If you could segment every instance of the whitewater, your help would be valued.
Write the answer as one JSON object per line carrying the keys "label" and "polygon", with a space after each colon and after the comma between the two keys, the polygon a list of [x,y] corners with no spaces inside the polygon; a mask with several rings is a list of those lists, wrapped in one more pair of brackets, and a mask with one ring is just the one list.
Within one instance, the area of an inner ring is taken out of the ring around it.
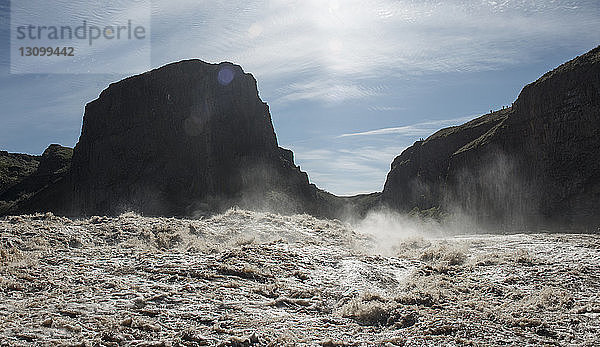
{"label": "whitewater", "polygon": [[232,209],[222,214],[198,219],[144,217],[130,212],[119,216],[72,219],[46,214],[4,217],[0,222],[0,346],[62,345],[79,346],[181,346],[320,345],[324,346],[521,345],[596,345],[600,344],[600,236],[595,234],[523,233],[504,235],[478,233],[473,229],[446,233],[436,223],[369,218],[353,224],[301,215],[285,216],[269,213]]}

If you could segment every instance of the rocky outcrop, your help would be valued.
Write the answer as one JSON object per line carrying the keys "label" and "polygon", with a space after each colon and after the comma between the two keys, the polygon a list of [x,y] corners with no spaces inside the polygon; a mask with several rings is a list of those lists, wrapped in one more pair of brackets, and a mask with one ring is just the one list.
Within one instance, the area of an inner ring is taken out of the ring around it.
{"label": "rocky outcrop", "polygon": [[189,60],[167,65],[158,69],[111,84],[98,98],[86,105],[81,136],[75,148],[72,164],[73,197],[71,202],[74,209],[83,214],[116,214],[130,209],[149,215],[189,215],[196,212],[217,210],[235,205],[246,207],[274,209],[281,212],[302,211],[318,213],[316,187],[309,185],[308,176],[293,163],[293,152],[278,147],[268,106],[259,98],[256,81],[253,76],[244,72],[241,67],[228,63],[210,64],[197,60]]}
{"label": "rocky outcrop", "polygon": [[81,136],[73,152],[57,145],[51,145],[41,157],[23,156],[1,153],[0,172],[2,176],[0,214],[48,211],[65,215],[113,215],[128,211],[134,211],[148,215],[193,215],[216,212],[234,206],[285,213],[302,212],[331,217],[346,207],[344,200],[320,190],[308,181],[308,175],[295,165],[293,152],[278,146],[268,107],[259,97],[256,80],[239,66],[229,63],[211,64],[196,60],[187,60],[162,67],[112,84],[95,100],[86,105]]}
{"label": "rocky outcrop", "polygon": [[467,213],[481,223],[506,226],[511,228],[554,225],[589,228],[600,224],[600,110],[600,46],[548,73],[523,89],[513,107],[486,115],[460,126],[442,130],[423,141],[418,141],[394,160],[381,198],[386,204],[398,209],[442,207],[447,210],[457,210]]}
{"label": "rocky outcrop", "polygon": [[12,173],[4,177],[15,182],[0,191],[0,214],[33,212],[39,207],[43,210],[52,210],[61,209],[69,189],[65,184],[68,178],[73,149],[56,144],[52,144],[45,150],[41,156],[31,156],[23,154],[5,154],[2,159],[12,158],[13,163],[9,168]]}
{"label": "rocky outcrop", "polygon": [[9,153],[6,151],[0,151],[0,196],[2,196],[6,190],[17,184],[36,170],[39,164],[40,157],[31,155],[14,153]]}
{"label": "rocky outcrop", "polygon": [[444,197],[447,172],[453,154],[469,143],[479,138],[505,120],[507,116],[507,111],[501,111],[478,118],[463,125],[440,130],[425,140],[415,142],[413,146],[409,147],[399,156],[394,159],[385,185],[383,198],[388,204],[398,208],[409,210],[415,207],[426,209],[437,206]]}

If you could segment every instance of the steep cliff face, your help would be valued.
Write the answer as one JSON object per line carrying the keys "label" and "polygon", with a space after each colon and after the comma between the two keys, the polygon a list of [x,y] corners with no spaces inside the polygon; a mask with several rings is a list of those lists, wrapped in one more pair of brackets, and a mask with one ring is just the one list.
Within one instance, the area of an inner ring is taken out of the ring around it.
{"label": "steep cliff face", "polygon": [[443,129],[437,132],[425,140],[416,142],[393,161],[384,188],[383,198],[386,203],[397,208],[409,210],[415,207],[426,209],[439,205],[444,196],[444,188],[447,176],[447,170],[453,154],[467,144],[479,138],[505,120],[507,116],[507,111],[501,111],[478,118],[460,126]]}
{"label": "steep cliff face", "polygon": [[272,124],[268,106],[259,98],[255,79],[236,65],[228,63],[210,64],[197,60],[188,60],[164,66],[158,69],[111,84],[99,97],[86,106],[82,132],[74,153],[72,165],[73,208],[84,214],[113,214],[128,210],[154,215],[169,215],[190,214],[197,210],[211,210],[234,205],[273,208],[284,211],[309,211],[315,209],[315,188],[309,184],[307,175],[294,165],[291,151],[279,149]]}
{"label": "steep cliff face", "polygon": [[586,226],[600,224],[600,98],[600,46],[544,75],[540,79],[524,88],[512,108],[486,115],[461,126],[442,130],[422,142],[417,142],[394,160],[383,193],[383,201],[396,208],[408,209],[416,206],[423,209],[439,206],[449,210],[457,209],[471,215],[481,222],[524,227],[557,224],[567,226]]}

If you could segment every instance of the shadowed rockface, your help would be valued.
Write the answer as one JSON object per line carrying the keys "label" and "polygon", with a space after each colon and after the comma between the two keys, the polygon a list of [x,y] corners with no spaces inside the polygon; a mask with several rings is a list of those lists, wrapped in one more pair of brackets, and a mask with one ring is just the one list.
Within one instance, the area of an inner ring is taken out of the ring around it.
{"label": "shadowed rockface", "polygon": [[51,144],[40,157],[23,154],[0,153],[0,178],[3,183],[0,189],[0,215],[17,212],[52,210],[57,207],[57,202],[64,202],[68,190],[67,184],[73,149],[55,144]]}
{"label": "shadowed rockface", "polygon": [[600,137],[600,46],[544,75],[537,81],[525,87],[511,108],[488,114],[460,126],[440,130],[425,140],[416,142],[395,159],[388,175],[382,197],[384,202],[395,209],[409,210],[415,207],[422,209],[440,207],[445,210],[464,212],[481,223],[509,227],[540,227],[553,225],[593,228],[600,224]]}
{"label": "shadowed rockface", "polygon": [[312,211],[316,192],[309,184],[307,175],[294,165],[292,152],[278,147],[267,104],[259,98],[255,79],[252,75],[244,73],[240,67],[229,63],[209,64],[196,59],[175,63],[110,85],[99,97],[86,106],[82,133],[74,152],[72,174],[74,193],[74,206],[86,214],[113,214],[131,210],[153,215],[189,215],[198,210],[216,210],[236,204],[246,206],[262,206],[282,211]]}
{"label": "shadowed rockface", "polygon": [[293,153],[278,146],[267,104],[260,99],[254,77],[232,63],[210,64],[195,59],[171,64],[112,84],[95,100],[86,105],[82,131],[67,170],[61,171],[59,177],[30,192],[25,198],[3,195],[0,200],[12,201],[8,213],[47,211],[70,215],[112,215],[134,210],[148,215],[189,215],[208,213],[236,206],[287,213],[300,212],[329,216],[340,206],[339,199],[316,188],[294,162]]}

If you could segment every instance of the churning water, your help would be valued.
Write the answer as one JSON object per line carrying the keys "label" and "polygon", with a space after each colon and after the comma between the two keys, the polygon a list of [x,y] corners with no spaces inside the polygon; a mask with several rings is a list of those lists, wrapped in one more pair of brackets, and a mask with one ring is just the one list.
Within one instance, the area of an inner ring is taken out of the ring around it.
{"label": "churning water", "polygon": [[208,219],[194,220],[143,217],[127,213],[117,218],[97,217],[75,220],[46,215],[8,217],[0,221],[0,345],[58,344],[159,346],[164,345],[330,345],[539,345],[597,345],[600,341],[600,238],[596,235],[535,234],[523,235],[469,235],[446,237],[425,237],[414,234],[392,238],[381,253],[381,229],[376,236],[364,234],[341,222],[316,219],[306,215],[286,216],[235,209]]}

